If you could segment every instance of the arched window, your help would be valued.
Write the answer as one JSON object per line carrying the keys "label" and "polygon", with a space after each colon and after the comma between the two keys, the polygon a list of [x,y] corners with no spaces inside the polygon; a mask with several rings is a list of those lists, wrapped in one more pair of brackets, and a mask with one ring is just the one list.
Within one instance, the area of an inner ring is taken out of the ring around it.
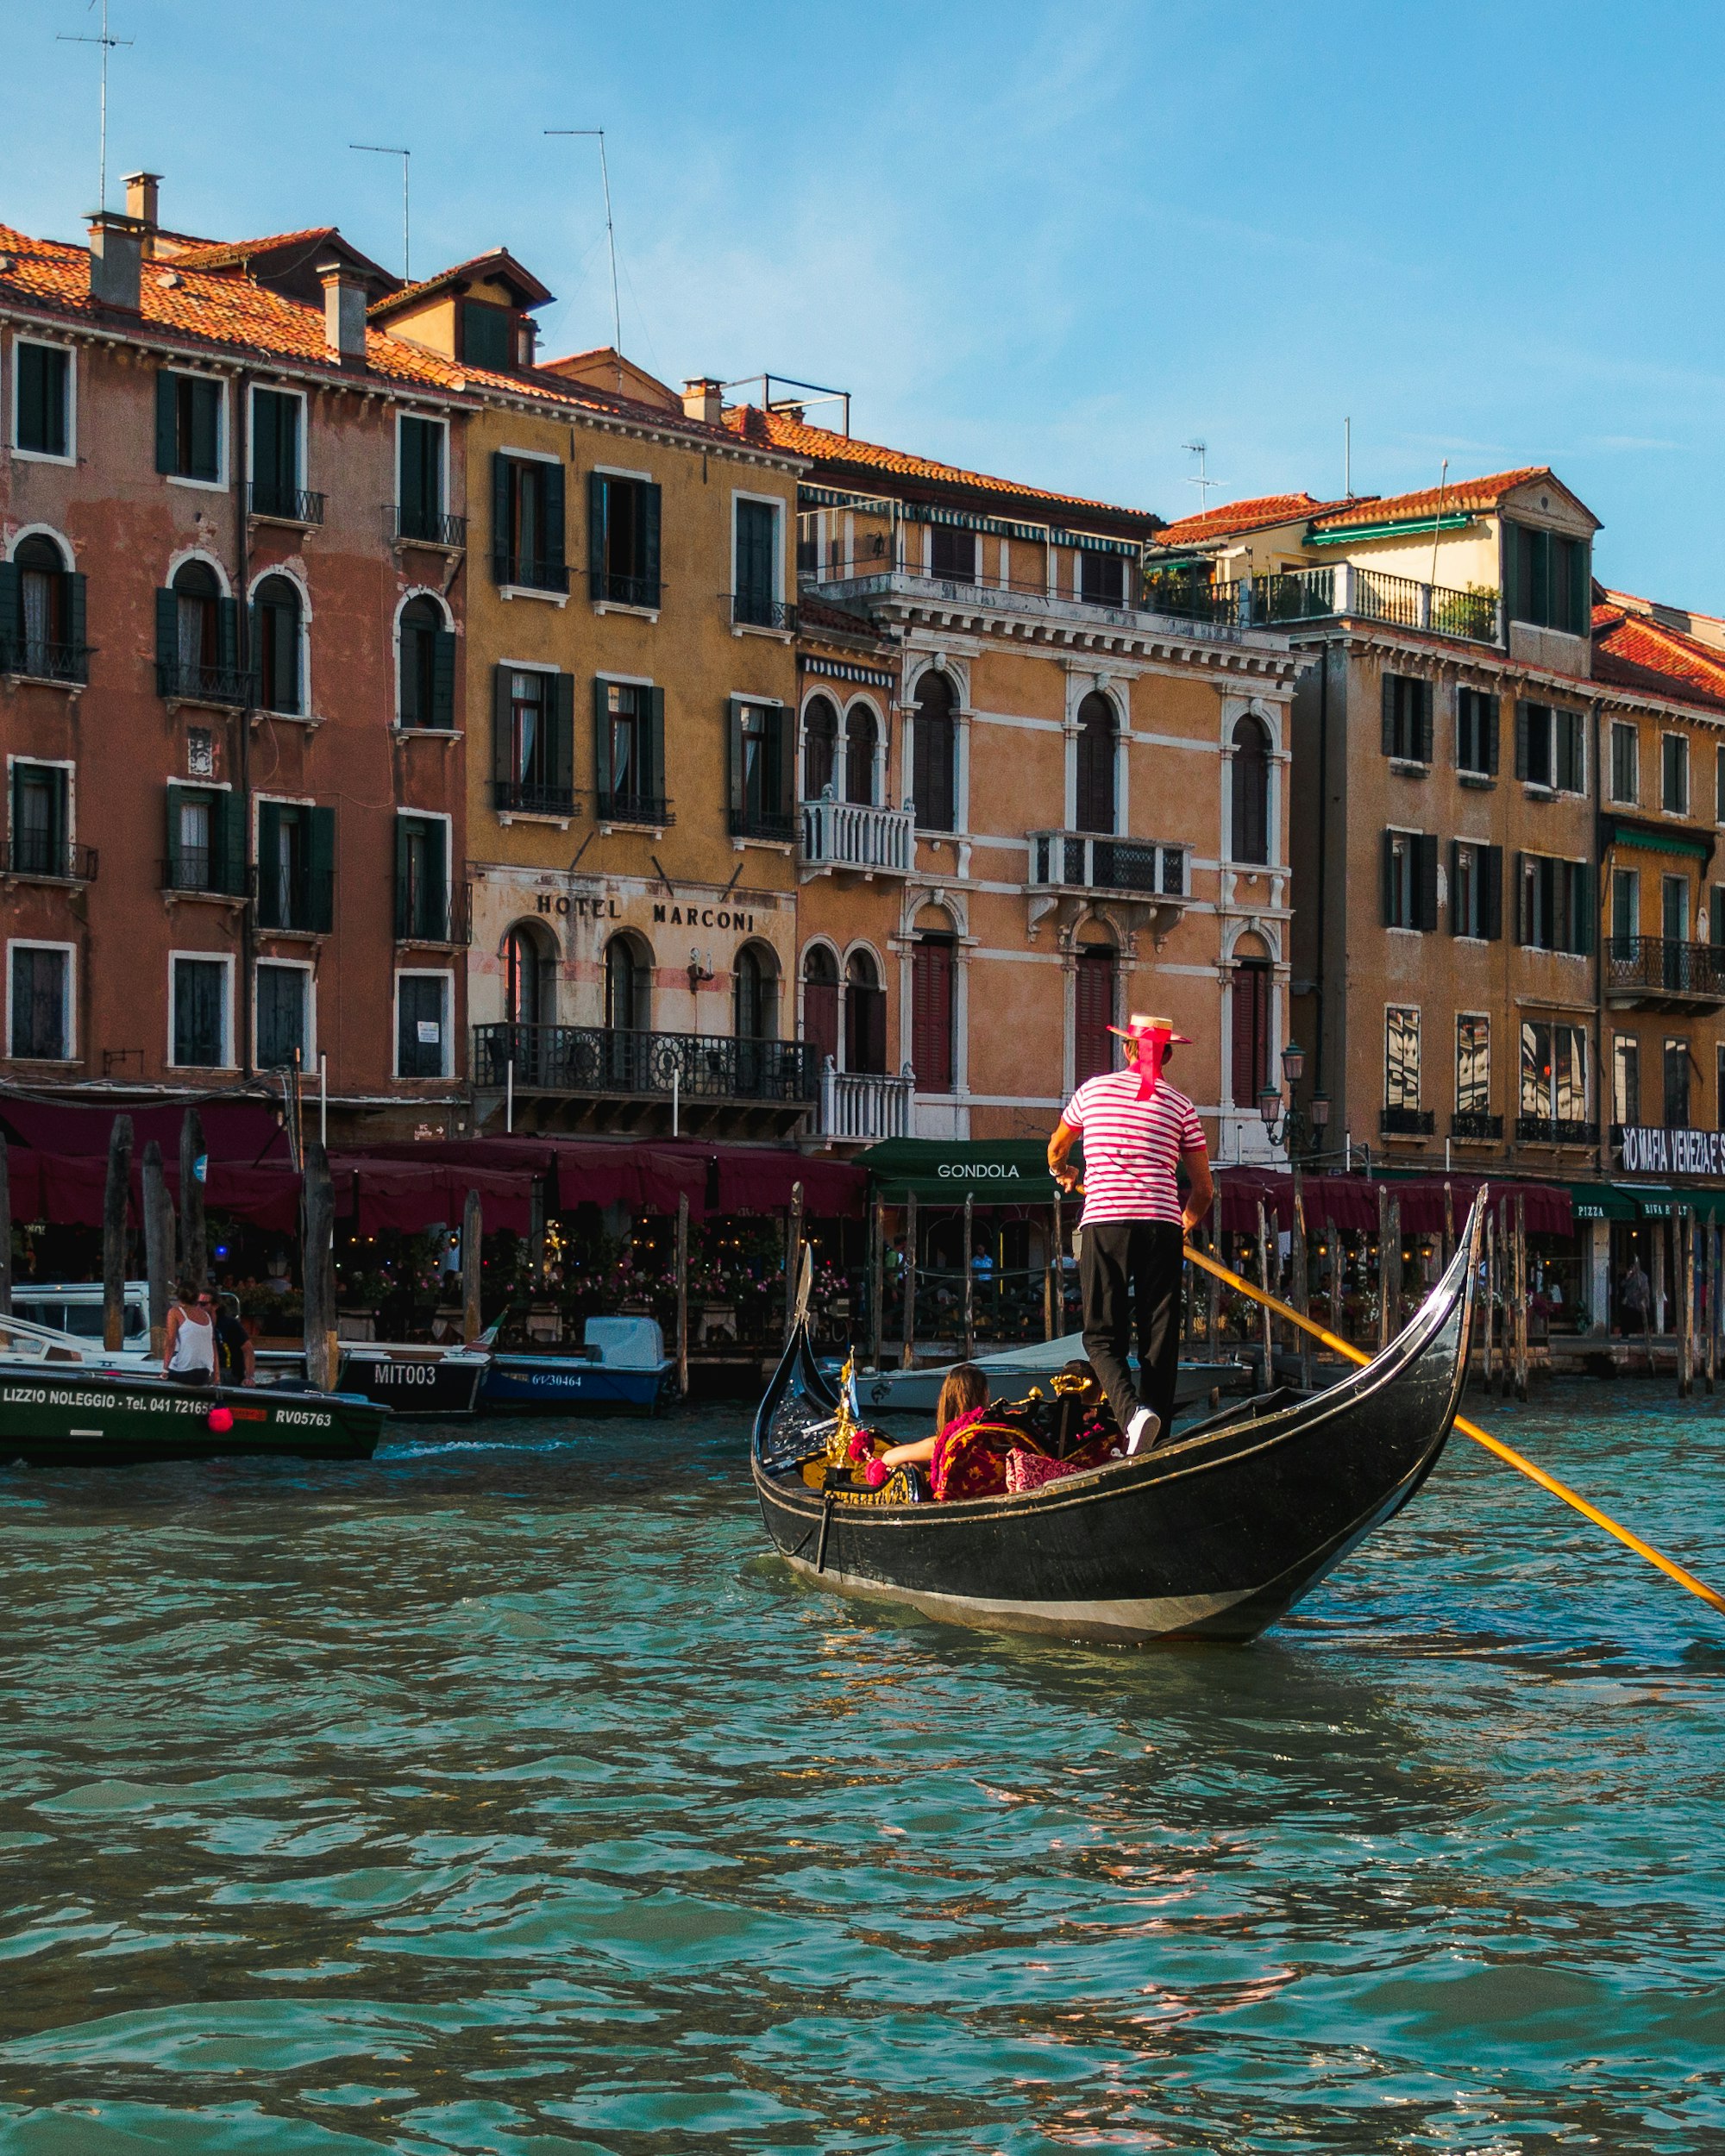
{"label": "arched window", "polygon": [[949,832],[956,829],[956,698],[951,684],[944,674],[930,671],[920,679],[916,693],[913,794],[919,828]]}
{"label": "arched window", "polygon": [[802,779],[804,800],[819,800],[833,782],[837,714],[833,703],[823,695],[810,700],[805,711]]}
{"label": "arched window", "polygon": [[758,1042],[776,1038],[777,1025],[776,968],[771,953],[760,944],[745,944],[737,955],[733,981],[734,1034],[738,1040]]}
{"label": "arched window", "polygon": [[1270,1061],[1270,1005],[1271,968],[1268,953],[1258,937],[1245,937],[1235,948],[1232,984],[1232,1096],[1236,1108],[1257,1110],[1259,1094],[1268,1086]]}
{"label": "arched window", "polygon": [[259,703],[263,709],[295,716],[302,711],[302,599],[298,586],[287,576],[267,576],[256,589],[254,612]]}
{"label": "arched window", "polygon": [[873,954],[857,950],[847,961],[845,985],[845,1069],[859,1074],[883,1074],[886,1069],[886,998]]}
{"label": "arched window", "polygon": [[523,922],[512,928],[505,942],[505,1017],[511,1025],[531,1027],[551,1024],[555,1019],[555,957],[543,931],[537,924]]}
{"label": "arched window", "polygon": [[942,1094],[952,1091],[956,1068],[956,938],[944,916],[931,907],[920,921],[912,955],[913,1064],[919,1092]]}
{"label": "arched window", "polygon": [[1101,692],[1092,692],[1082,699],[1078,714],[1076,803],[1076,827],[1085,832],[1113,835],[1117,827],[1116,749],[1118,731],[1113,705]]}
{"label": "arched window", "polygon": [[1243,716],[1234,729],[1232,787],[1231,858],[1239,862],[1268,864],[1270,828],[1269,808],[1270,738],[1267,728],[1255,715]]}
{"label": "arched window", "polygon": [[838,1055],[838,980],[836,959],[825,945],[814,944],[806,950],[803,968],[804,995],[804,1037],[822,1065],[831,1056],[837,1064]]}
{"label": "arched window", "polygon": [[1107,943],[1082,945],[1078,952],[1075,987],[1074,1052],[1074,1084],[1114,1069],[1114,1037],[1108,1030],[1114,1021],[1116,953]]}
{"label": "arched window", "polygon": [[173,577],[172,590],[177,625],[177,660],[183,683],[188,685],[216,670],[222,663],[219,612],[222,587],[209,564],[195,560],[184,563]]}
{"label": "arched window", "polygon": [[17,581],[16,619],[0,619],[0,644],[8,647],[6,666],[16,665],[9,649],[16,639],[25,674],[43,678],[72,678],[67,664],[83,642],[82,622],[75,622],[74,596],[82,580],[71,574],[58,543],[44,535],[34,534],[20,542],[14,556]]}
{"label": "arched window", "polygon": [[634,936],[618,933],[607,944],[605,956],[605,1025],[616,1032],[643,1032],[650,1027],[650,956]]}
{"label": "arched window", "polygon": [[428,594],[419,594],[405,602],[399,618],[399,683],[398,722],[403,727],[447,728],[454,725],[454,639],[437,602]]}
{"label": "arched window", "polygon": [[877,805],[876,778],[879,732],[875,715],[866,705],[853,705],[847,715],[844,793],[847,802],[869,805]]}

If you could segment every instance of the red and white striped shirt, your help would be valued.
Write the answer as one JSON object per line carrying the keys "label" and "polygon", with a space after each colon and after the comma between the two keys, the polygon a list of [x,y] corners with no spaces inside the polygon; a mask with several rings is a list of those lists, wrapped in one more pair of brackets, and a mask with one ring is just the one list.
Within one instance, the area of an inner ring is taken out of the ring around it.
{"label": "red and white striped shirt", "polygon": [[1063,1112],[1062,1121],[1083,1135],[1085,1200],[1082,1224],[1120,1220],[1182,1221],[1182,1208],[1175,1174],[1182,1153],[1205,1150],[1206,1140],[1192,1102],[1163,1080],[1147,1101],[1138,1099],[1139,1075],[1134,1067],[1093,1077],[1082,1085]]}

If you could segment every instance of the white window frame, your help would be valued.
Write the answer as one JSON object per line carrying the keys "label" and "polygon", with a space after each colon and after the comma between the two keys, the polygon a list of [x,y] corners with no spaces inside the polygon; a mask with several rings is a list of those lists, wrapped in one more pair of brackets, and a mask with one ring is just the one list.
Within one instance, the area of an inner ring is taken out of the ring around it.
{"label": "white window frame", "polygon": [[217,436],[218,477],[211,481],[171,473],[160,475],[167,484],[201,492],[226,492],[229,486],[230,404],[229,377],[210,369],[174,364],[161,369],[161,373],[216,383],[219,392]]}
{"label": "white window frame", "polygon": [[255,573],[244,599],[250,620],[256,620],[249,611],[254,608],[262,583],[278,576],[293,586],[298,595],[300,611],[298,662],[299,677],[298,688],[301,710],[297,713],[269,711],[264,714],[272,719],[285,720],[291,724],[315,724],[311,678],[312,609],[310,592],[305,580],[284,561],[262,567]]}
{"label": "white window frame", "polygon": [[[1638,724],[1630,720],[1615,719],[1610,724],[1609,773],[1611,785],[1611,799],[1614,805],[1634,807],[1640,805],[1640,729]],[[1616,789],[1616,746],[1619,728],[1632,735],[1634,745],[1634,785],[1633,792],[1627,795],[1619,793]]]}
{"label": "white window frame", "polygon": [[848,805],[883,808],[890,805],[888,782],[888,732],[887,719],[873,693],[858,690],[839,706],[838,734],[835,745],[835,774],[839,771],[841,757],[848,753],[850,720],[853,711],[861,709],[868,712],[874,723],[875,740],[872,790],[878,798],[874,804],[849,804],[848,791],[844,798]]}
{"label": "white window frame", "polygon": [[308,492],[310,456],[309,404],[307,392],[288,384],[260,379],[248,385],[252,401],[248,409],[246,481],[249,489],[255,478],[254,465],[257,429],[255,421],[255,397],[260,392],[297,399],[302,410],[298,431],[298,459],[294,486],[296,492]]}
{"label": "white window frame", "polygon": [[[1667,730],[1661,732],[1660,775],[1660,814],[1684,820],[1688,820],[1692,798],[1692,775],[1690,738],[1684,731]],[[1673,742],[1682,743],[1680,766],[1683,781],[1683,805],[1674,809],[1667,805],[1665,796],[1665,763],[1668,744]]]}
{"label": "white window frame", "polygon": [[15,774],[19,767],[60,770],[66,774],[66,837],[68,849],[76,847],[76,762],[72,760],[28,755],[9,754],[6,761],[5,830],[9,846],[16,841],[16,834],[14,826],[16,803]]}
{"label": "white window frame", "polygon": [[32,1062],[46,1061],[74,1064],[79,1060],[77,1031],[78,999],[75,992],[77,950],[76,943],[41,938],[23,937],[8,939],[5,981],[6,1007],[5,1018],[6,1056],[15,1060],[16,1054],[13,1036],[13,953],[19,949],[58,950],[66,956],[64,1024],[66,1054],[60,1058],[27,1058]]}
{"label": "white window frame", "polygon": [[[10,347],[11,409],[8,440],[10,454],[16,460],[73,467],[78,462],[78,354],[77,347],[54,337],[14,332]],[[19,442],[20,398],[18,352],[24,345],[65,353],[69,361],[66,377],[66,454],[61,454],[27,448]]]}
{"label": "white window frame", "polygon": [[[395,968],[392,986],[392,1072],[398,1082],[412,1083],[447,1082],[454,1076],[455,976],[453,968]],[[445,983],[442,1021],[442,1069],[436,1080],[405,1077],[399,1069],[399,988],[403,978],[435,978]]]}
{"label": "white window frame", "polygon": [[[785,564],[787,504],[781,495],[732,487],[730,521],[730,592],[734,595],[737,590],[738,521],[737,505],[745,500],[769,505],[775,511],[774,579],[773,603],[781,605],[785,603]],[[733,632],[766,634],[790,641],[789,633],[752,625],[732,623]]]}
{"label": "white window frame", "polygon": [[[434,586],[417,585],[403,591],[398,600],[392,625],[392,651],[393,671],[392,733],[456,738],[465,730],[452,724],[449,728],[405,725],[402,718],[402,662],[401,639],[403,615],[408,604],[417,598],[430,598],[436,605],[442,618],[442,633],[455,633],[455,625],[449,605],[440,590]],[[549,662],[533,661],[534,667],[544,667]]]}
{"label": "white window frame", "polygon": [[317,1056],[317,972],[313,962],[270,955],[254,958],[250,1004],[250,1036],[255,1057],[259,1037],[259,1012],[258,976],[265,967],[297,971],[305,975],[305,1023],[306,1042],[302,1069],[316,1070]]}
{"label": "white window frame", "polygon": [[[171,1069],[210,1069],[230,1070],[238,1068],[234,1051],[234,987],[235,960],[232,954],[191,949],[171,949],[168,954],[167,1018],[165,1067]],[[181,1066],[174,1062],[177,1006],[177,965],[182,960],[211,963],[223,968],[226,976],[223,1011],[223,1061],[215,1065]]]}

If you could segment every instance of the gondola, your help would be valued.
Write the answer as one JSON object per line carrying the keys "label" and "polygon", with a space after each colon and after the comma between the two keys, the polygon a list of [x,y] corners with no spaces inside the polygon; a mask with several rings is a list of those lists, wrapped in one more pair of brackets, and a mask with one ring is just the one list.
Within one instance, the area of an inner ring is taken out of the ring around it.
{"label": "gondola", "polygon": [[752,1476],[768,1532],[779,1552],[801,1577],[828,1589],[903,1603],[932,1618],[996,1629],[1132,1644],[1181,1639],[1248,1642],[1285,1614],[1360,1541],[1408,1503],[1435,1466],[1449,1434],[1464,1382],[1486,1199],[1481,1188],[1453,1259],[1404,1331],[1370,1363],[1318,1395],[1273,1390],[1183,1430],[1147,1456],[1050,1482],[1026,1494],[950,1502],[883,1502],[810,1486],[802,1465],[823,1458],[839,1395],[819,1369],[800,1315],[756,1414],[751,1448]]}

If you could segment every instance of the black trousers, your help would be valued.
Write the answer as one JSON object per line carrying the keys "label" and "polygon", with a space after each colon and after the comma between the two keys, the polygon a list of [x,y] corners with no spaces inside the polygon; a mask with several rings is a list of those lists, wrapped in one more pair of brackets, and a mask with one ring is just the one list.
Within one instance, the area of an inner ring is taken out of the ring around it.
{"label": "black trousers", "polygon": [[[1159,1417],[1164,1433],[1172,1423],[1177,1373],[1183,1232],[1179,1224],[1138,1220],[1088,1224],[1082,1229],[1080,1269],[1085,1351],[1106,1391],[1110,1406],[1123,1431],[1141,1403]],[[1143,1392],[1135,1387],[1128,1363],[1135,1321]]]}

